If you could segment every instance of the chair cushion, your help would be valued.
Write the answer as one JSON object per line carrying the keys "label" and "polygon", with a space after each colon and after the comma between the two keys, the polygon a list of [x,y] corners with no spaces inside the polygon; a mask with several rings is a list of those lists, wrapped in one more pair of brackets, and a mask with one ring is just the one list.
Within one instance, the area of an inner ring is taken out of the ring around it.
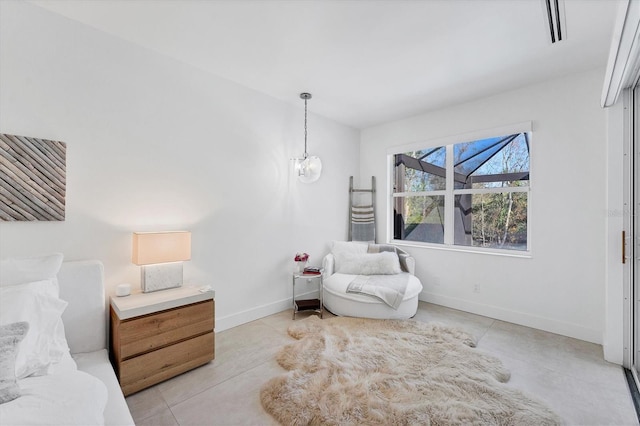
{"label": "chair cushion", "polygon": [[417,277],[410,275],[408,285],[403,300],[398,309],[394,309],[386,304],[382,300],[366,295],[346,292],[346,288],[356,275],[336,273],[325,279],[324,284],[323,302],[326,309],[336,315],[367,318],[388,319],[405,319],[413,317],[416,314],[418,305],[418,297],[422,289],[422,285],[420,281]]}
{"label": "chair cushion", "polygon": [[[354,293],[347,293],[347,288],[349,284],[358,275],[338,273],[336,273],[328,277],[323,280],[324,291],[328,292],[341,298],[363,303],[382,304],[386,306],[382,300],[366,295]],[[422,291],[423,287],[419,279],[413,275],[407,274],[410,275],[408,284],[404,295],[403,300],[407,300],[417,296]]]}
{"label": "chair cushion", "polygon": [[399,274],[401,271],[399,260],[396,253],[386,252],[378,253],[352,254],[345,254],[342,260],[337,267],[337,273],[360,275],[386,275]]}
{"label": "chair cushion", "polygon": [[335,266],[336,270],[339,270],[342,264],[350,257],[354,255],[359,255],[366,254],[368,247],[368,243],[359,242],[337,241],[332,241],[331,253],[333,254],[335,261]]}

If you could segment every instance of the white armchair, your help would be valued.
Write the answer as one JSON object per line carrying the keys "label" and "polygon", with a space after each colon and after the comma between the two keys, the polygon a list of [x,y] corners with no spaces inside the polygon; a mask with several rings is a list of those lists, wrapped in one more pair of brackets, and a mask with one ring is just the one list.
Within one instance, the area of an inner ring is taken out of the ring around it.
{"label": "white armchair", "polygon": [[421,282],[415,275],[415,260],[410,254],[394,246],[371,244],[359,242],[334,242],[330,253],[323,258],[324,277],[323,275],[324,293],[323,299],[325,308],[336,315],[358,317],[386,319],[392,318],[396,319],[409,318],[416,314],[418,303],[418,297],[423,288]]}

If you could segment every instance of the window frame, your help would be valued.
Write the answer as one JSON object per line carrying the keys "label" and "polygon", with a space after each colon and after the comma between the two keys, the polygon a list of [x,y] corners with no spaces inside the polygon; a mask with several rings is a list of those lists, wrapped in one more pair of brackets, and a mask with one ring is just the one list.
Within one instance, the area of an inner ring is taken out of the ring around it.
{"label": "window frame", "polygon": [[[500,127],[491,128],[448,137],[417,142],[387,148],[387,189],[386,206],[387,218],[386,241],[395,245],[438,249],[438,250],[467,252],[514,257],[532,257],[532,204],[533,184],[532,180],[534,160],[533,148],[529,145],[529,171],[530,177],[527,186],[518,187],[480,188],[454,189],[454,145],[467,142],[503,135],[519,133],[528,133],[531,141],[532,133],[532,122],[528,121]],[[504,249],[459,245],[454,244],[455,196],[469,194],[510,193],[527,192],[527,250]],[[395,197],[444,196],[444,243],[434,243],[406,240],[399,240],[394,238],[394,217],[393,212]],[[407,152],[435,148],[441,146],[446,147],[446,188],[442,190],[436,190],[416,192],[394,192],[395,176],[394,155]]]}

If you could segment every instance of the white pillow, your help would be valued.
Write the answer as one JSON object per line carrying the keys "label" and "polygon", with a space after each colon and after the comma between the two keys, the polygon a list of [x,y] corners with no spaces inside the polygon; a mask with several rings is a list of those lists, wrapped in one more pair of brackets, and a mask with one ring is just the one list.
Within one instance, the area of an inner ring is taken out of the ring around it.
{"label": "white pillow", "polygon": [[334,257],[336,268],[336,272],[341,272],[339,271],[341,263],[342,263],[353,255],[366,254],[368,247],[368,243],[364,242],[333,241],[331,251]]}
{"label": "white pillow", "polygon": [[401,273],[400,263],[397,254],[392,252],[383,252],[379,253],[349,254],[344,255],[343,262],[337,266],[337,272],[345,274],[364,275],[384,275],[397,274]]}
{"label": "white pillow", "polygon": [[8,286],[44,280],[50,280],[55,285],[57,293],[54,296],[59,297],[59,292],[57,280],[57,276],[63,260],[63,255],[60,253],[52,253],[54,254],[34,257],[20,257],[8,258],[0,260],[0,287]]}
{"label": "white pillow", "polygon": [[77,365],[75,361],[68,351],[59,362],[50,365],[48,370],[47,375],[64,374],[69,372],[78,370]]}
{"label": "white pillow", "polygon": [[[57,299],[59,298],[59,287],[57,276],[63,261],[63,254],[59,253],[51,253],[53,254],[30,257],[18,257],[8,258],[0,260],[0,287],[19,285],[24,284],[29,286],[34,290],[48,295]],[[55,363],[61,360],[65,355],[69,353],[69,349],[65,334],[64,325],[60,317],[56,322],[53,337],[50,343],[50,354],[51,362]],[[35,374],[47,374],[43,371],[40,371]]]}
{"label": "white pillow", "polygon": [[[57,319],[52,338],[50,343],[49,354],[51,361],[51,366],[56,363],[60,362],[65,356],[70,355],[70,349],[67,341],[63,322],[61,316]],[[61,299],[57,299],[65,304],[64,309],[69,303]],[[50,370],[49,372],[41,374],[49,374]]]}
{"label": "white pillow", "polygon": [[[50,295],[50,291],[43,291],[43,288],[50,288],[50,282],[46,280],[39,282],[0,287],[0,325],[8,324],[21,321],[29,322],[29,331],[20,345],[19,351],[16,359],[16,377],[22,378],[32,375],[38,375],[47,374],[50,363],[61,361],[65,351],[60,347],[61,343],[56,335],[56,330],[61,324],[61,316],[68,303]],[[63,345],[67,346],[65,340]]]}
{"label": "white pillow", "polygon": [[[70,351],[67,341],[63,322],[61,316],[53,320],[54,328],[49,345],[49,355],[51,364],[59,362]],[[67,302],[58,298],[58,289],[57,280],[53,279],[44,280],[7,287],[0,287],[0,292],[12,288],[26,290],[30,290],[43,295],[63,302],[67,307]],[[34,373],[37,375],[43,375],[48,373],[41,369]],[[0,321],[1,325],[5,322]]]}
{"label": "white pillow", "polygon": [[21,391],[16,379],[15,368],[15,363],[20,343],[28,332],[29,326],[27,322],[19,322],[0,326],[0,404],[4,404],[21,396]]}

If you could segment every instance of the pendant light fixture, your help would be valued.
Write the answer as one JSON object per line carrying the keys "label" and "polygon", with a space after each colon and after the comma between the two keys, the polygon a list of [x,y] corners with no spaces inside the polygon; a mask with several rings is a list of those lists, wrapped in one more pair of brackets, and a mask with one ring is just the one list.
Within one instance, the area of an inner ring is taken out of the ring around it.
{"label": "pendant light fixture", "polygon": [[312,98],[312,94],[304,92],[300,94],[300,98],[304,100],[305,104],[304,138],[304,154],[302,159],[296,159],[296,169],[298,177],[298,180],[304,183],[309,183],[317,181],[320,177],[322,169],[322,164],[320,158],[316,156],[309,156],[307,152],[307,101]]}

